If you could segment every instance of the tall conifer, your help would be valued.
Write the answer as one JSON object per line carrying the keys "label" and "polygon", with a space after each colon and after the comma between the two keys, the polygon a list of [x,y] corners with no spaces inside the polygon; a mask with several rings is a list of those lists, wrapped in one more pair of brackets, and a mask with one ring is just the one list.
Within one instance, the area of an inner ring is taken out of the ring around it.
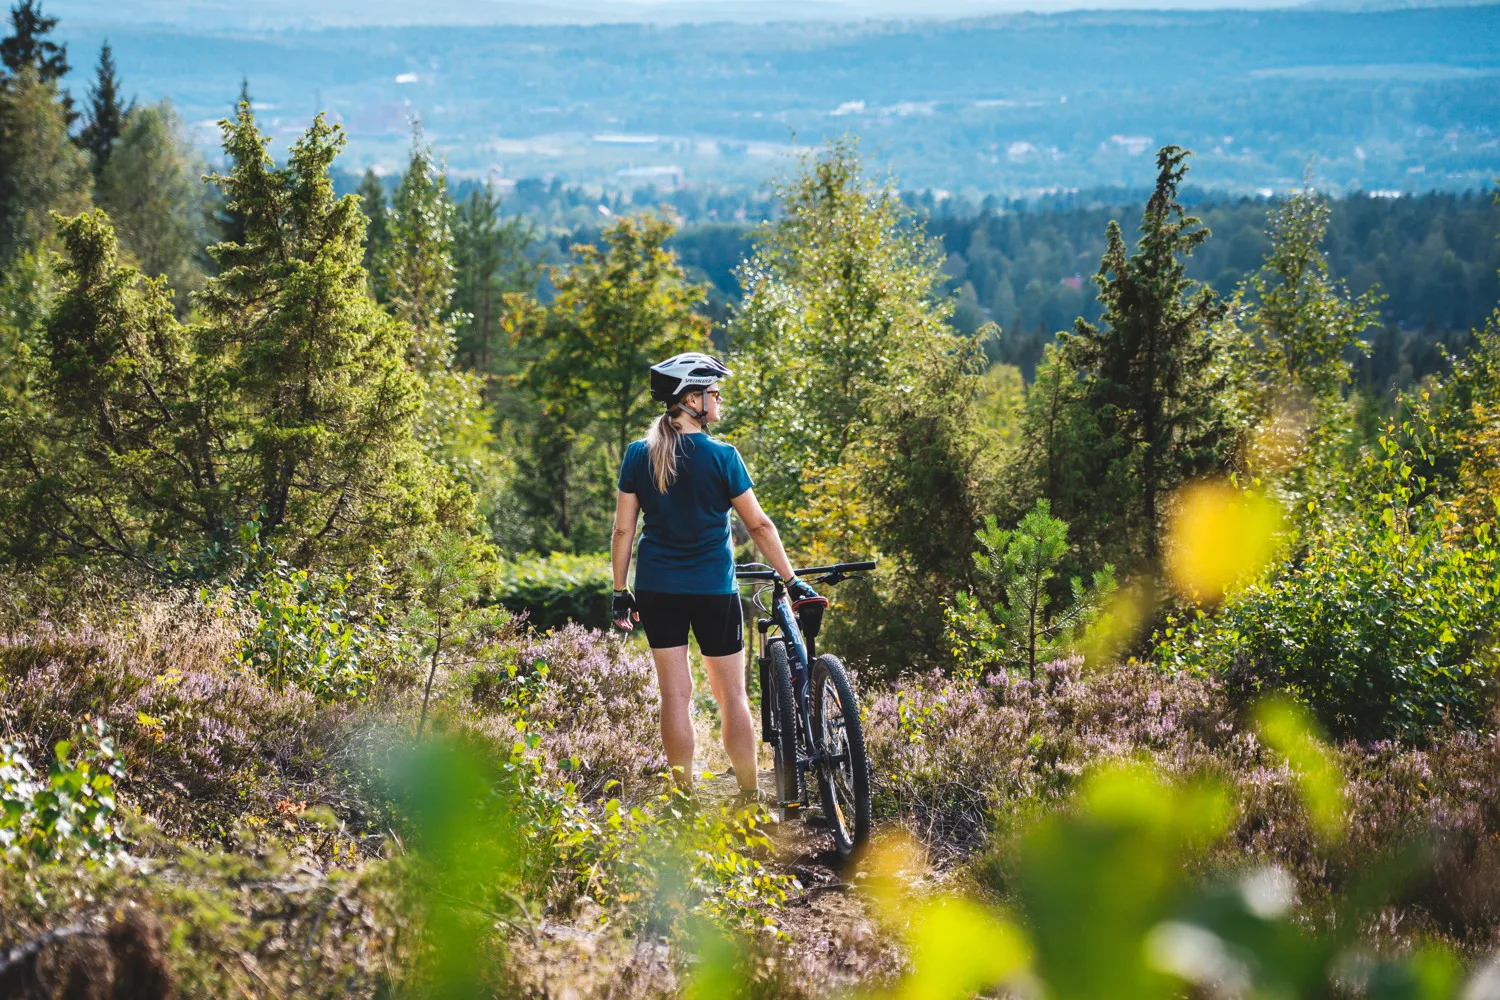
{"label": "tall conifer", "polygon": [[1143,558],[1154,562],[1158,552],[1157,533],[1165,495],[1188,478],[1208,471],[1220,464],[1228,433],[1216,414],[1216,397],[1222,385],[1215,373],[1209,327],[1225,315],[1226,306],[1211,289],[1185,277],[1185,258],[1211,234],[1198,219],[1187,215],[1177,198],[1190,152],[1170,144],[1158,151],[1156,187],[1145,209],[1136,251],[1129,253],[1117,222],[1109,223],[1106,251],[1095,279],[1104,312],[1100,327],[1080,319],[1065,343],[1066,357],[1082,373],[1082,407],[1097,418],[1100,430],[1088,480],[1126,486],[1126,510],[1094,512],[1115,518],[1117,542],[1125,547],[1115,562],[1129,566]]}
{"label": "tall conifer", "polygon": [[460,330],[459,359],[467,367],[490,377],[514,374],[513,359],[505,348],[506,336],[502,327],[505,294],[529,291],[536,284],[536,270],[527,259],[526,250],[534,238],[530,226],[517,215],[503,221],[500,215],[500,197],[491,184],[473,187],[468,198],[459,204],[454,222],[454,252],[456,271],[455,306],[470,316],[469,322]]}
{"label": "tall conifer", "polygon": [[454,367],[456,334],[468,317],[452,309],[455,281],[453,221],[454,207],[447,193],[447,180],[422,144],[420,128],[416,129],[409,167],[385,215],[385,235],[376,260],[386,307],[410,332],[407,358],[419,380],[424,404],[416,421],[416,434],[429,455],[443,462],[478,488],[485,485],[483,472],[494,459],[489,418],[483,407],[482,379]]}
{"label": "tall conifer", "polygon": [[[246,241],[246,218],[243,212],[226,203],[218,214],[218,224],[224,242],[244,245]],[[238,120],[242,108],[253,114],[253,101],[248,84],[248,79],[242,76],[240,92],[231,110],[230,120]]]}
{"label": "tall conifer", "polygon": [[379,294],[380,282],[378,274],[378,262],[387,239],[388,208],[384,185],[372,167],[365,172],[358,190],[362,210],[367,219],[364,265],[371,276],[373,289],[377,292],[376,299],[383,299],[383,295]]}
{"label": "tall conifer", "polygon": [[58,45],[47,37],[57,27],[57,18],[44,17],[38,0],[21,0],[11,11],[12,34],[0,41],[0,58],[9,76],[15,76],[28,66],[35,71],[41,83],[56,82],[70,71],[65,45]]}
{"label": "tall conifer", "polygon": [[410,358],[418,370],[439,370],[451,365],[457,319],[452,310],[455,276],[452,221],[455,209],[447,194],[447,179],[435,164],[430,151],[422,146],[420,126],[416,128],[408,168],[388,210],[386,241],[377,260],[385,300],[394,316],[410,325],[415,333]]}
{"label": "tall conifer", "polygon": [[344,543],[392,543],[439,520],[468,520],[470,502],[465,491],[425,460],[413,436],[413,422],[423,407],[422,386],[406,362],[412,330],[383,311],[369,298],[362,260],[365,221],[356,195],[336,198],[329,170],[346,139],[320,115],[291,151],[286,168],[275,168],[247,102],[241,104],[237,121],[225,123],[225,151],[234,167],[229,175],[213,178],[225,191],[229,208],[244,215],[246,230],[243,244],[224,243],[212,248],[221,270],[199,298],[205,317],[204,345],[238,395],[236,436],[243,435],[266,531],[286,530],[298,551]]}
{"label": "tall conifer", "polygon": [[90,89],[85,114],[85,124],[78,142],[92,156],[92,164],[96,177],[102,173],[109,160],[114,144],[121,134],[128,109],[122,101],[117,73],[111,47],[107,40],[102,45],[94,83]]}

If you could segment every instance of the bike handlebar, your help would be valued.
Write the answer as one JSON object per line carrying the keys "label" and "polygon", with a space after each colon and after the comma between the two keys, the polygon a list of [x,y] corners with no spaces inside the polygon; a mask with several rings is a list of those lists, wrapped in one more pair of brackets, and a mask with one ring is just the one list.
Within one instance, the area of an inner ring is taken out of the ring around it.
{"label": "bike handlebar", "polygon": [[[875,569],[877,562],[871,561],[841,563],[828,566],[804,568],[796,571],[796,576],[833,575],[841,575]],[[755,564],[736,565],[736,578],[743,580],[771,580],[779,578],[777,572],[771,569],[751,569]]]}

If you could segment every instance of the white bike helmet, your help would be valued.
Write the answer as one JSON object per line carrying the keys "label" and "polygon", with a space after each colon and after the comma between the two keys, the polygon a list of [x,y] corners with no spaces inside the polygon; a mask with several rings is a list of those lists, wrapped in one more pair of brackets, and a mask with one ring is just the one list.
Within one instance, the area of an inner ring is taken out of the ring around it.
{"label": "white bike helmet", "polygon": [[668,406],[673,405],[686,393],[705,388],[733,373],[726,365],[715,357],[699,352],[689,352],[677,355],[651,367],[651,394],[653,399]]}

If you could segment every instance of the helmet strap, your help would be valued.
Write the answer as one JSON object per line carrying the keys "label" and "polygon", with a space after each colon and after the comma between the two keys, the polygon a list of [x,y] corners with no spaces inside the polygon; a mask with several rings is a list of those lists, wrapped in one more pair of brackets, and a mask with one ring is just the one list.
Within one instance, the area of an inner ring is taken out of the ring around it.
{"label": "helmet strap", "polygon": [[689,392],[680,397],[676,403],[670,404],[668,408],[669,412],[675,410],[691,417],[702,427],[708,412],[706,393],[704,396],[702,409],[695,411],[687,406],[684,401]]}

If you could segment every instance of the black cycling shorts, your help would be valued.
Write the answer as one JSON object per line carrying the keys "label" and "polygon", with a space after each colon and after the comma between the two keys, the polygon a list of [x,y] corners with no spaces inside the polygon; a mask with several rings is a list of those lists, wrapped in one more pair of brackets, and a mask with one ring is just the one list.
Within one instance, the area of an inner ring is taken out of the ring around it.
{"label": "black cycling shorts", "polygon": [[671,594],[652,591],[638,591],[636,595],[638,611],[651,649],[673,648],[687,645],[690,627],[702,653],[706,656],[728,656],[739,652],[744,648],[743,616],[739,594]]}

